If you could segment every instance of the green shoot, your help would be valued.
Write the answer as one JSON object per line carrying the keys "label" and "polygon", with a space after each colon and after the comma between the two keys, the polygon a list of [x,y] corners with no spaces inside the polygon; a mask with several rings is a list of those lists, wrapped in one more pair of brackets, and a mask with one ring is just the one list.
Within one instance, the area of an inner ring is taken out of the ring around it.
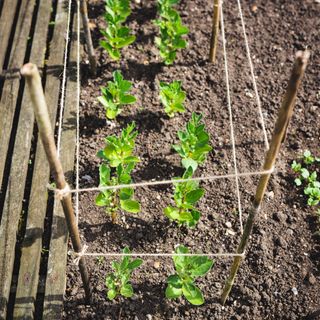
{"label": "green shoot", "polygon": [[[140,212],[140,203],[134,199],[134,188],[129,188],[113,189],[109,189],[101,191],[96,198],[95,202],[97,206],[106,207],[105,210],[107,214],[111,216],[113,223],[116,223],[119,211],[123,210],[130,213],[136,213]],[[121,184],[129,184],[133,181],[130,175],[134,167],[135,163],[133,162],[125,166],[118,165],[114,176],[111,175],[111,170],[109,166],[105,164],[102,164],[99,169],[100,178],[100,182],[99,187],[115,186]]]}
{"label": "green shoot", "polygon": [[[128,184],[132,183],[131,173],[139,159],[133,155],[135,144],[135,139],[138,133],[137,131],[134,131],[135,123],[131,123],[121,133],[120,137],[114,136],[110,136],[106,138],[106,147],[98,152],[98,156],[107,162],[107,164],[102,164],[99,169],[100,181],[100,187],[115,186],[121,184]],[[138,201],[134,200],[134,189],[128,187],[128,188],[102,190],[96,198],[95,202],[97,206],[106,207],[106,213],[110,215],[114,224],[121,209],[122,210],[132,213],[136,213],[140,212],[140,205]],[[116,169],[113,175],[110,168],[116,168]]]}
{"label": "green shoot", "polygon": [[131,13],[129,0],[106,0],[105,11],[106,11],[104,16],[107,23],[107,26],[106,30],[100,30],[101,34],[105,37],[105,40],[101,40],[100,44],[108,53],[113,60],[119,60],[121,55],[120,53],[120,49],[134,42],[136,38],[135,36],[130,34],[130,29],[122,25],[130,14]]}
{"label": "green shoot", "polygon": [[124,105],[132,104],[136,102],[136,98],[132,95],[128,94],[132,86],[131,82],[124,79],[120,71],[116,70],[118,71],[113,72],[113,81],[108,81],[107,87],[101,87],[102,96],[98,96],[98,101],[105,107],[106,111],[106,117],[111,120],[116,118],[116,116],[120,114]]}
{"label": "green shoot", "polygon": [[173,258],[176,273],[168,277],[167,280],[168,285],[165,292],[166,297],[170,299],[174,299],[183,296],[193,305],[201,305],[204,303],[204,299],[203,295],[201,291],[194,283],[197,277],[203,276],[209,272],[213,265],[214,261],[205,256],[179,256],[178,254],[189,254],[189,249],[183,246],[176,247],[176,254]]}
{"label": "green shoot", "polygon": [[[108,288],[107,295],[108,299],[113,300],[119,295],[129,298],[133,296],[133,288],[130,282],[130,280],[133,270],[141,266],[144,260],[140,259],[136,259],[132,260],[129,256],[124,256],[120,263],[115,261],[112,262],[112,267],[114,272],[107,275],[106,280],[106,287]],[[122,252],[126,254],[130,254],[130,250],[126,247]]]}
{"label": "green shoot", "polygon": [[172,8],[172,5],[176,4],[180,1],[176,0],[158,0],[160,19],[156,19],[155,24],[159,27],[160,33],[160,37],[156,37],[155,42],[159,49],[161,57],[165,63],[165,64],[169,65],[173,63],[176,57],[177,50],[182,49],[187,47],[187,41],[182,38],[184,35],[188,34],[189,30],[187,27],[182,24],[181,18],[178,12]]}
{"label": "green shoot", "polygon": [[309,206],[317,206],[320,202],[320,183],[317,179],[317,170],[310,171],[310,165],[315,169],[315,165],[320,162],[320,158],[314,157],[309,150],[306,150],[303,155],[302,162],[293,161],[291,166],[292,170],[296,173],[295,184],[298,186],[304,186],[304,194],[308,196],[307,202]]}
{"label": "green shoot", "polygon": [[176,112],[184,112],[185,108],[183,104],[185,100],[186,96],[186,93],[182,90],[181,89],[181,81],[174,81],[171,83],[160,82],[160,99],[165,108],[165,111],[169,117],[173,117]]}
{"label": "green shoot", "polygon": [[[176,221],[180,225],[185,225],[188,227],[194,227],[197,223],[201,217],[201,213],[195,209],[195,205],[204,194],[204,189],[199,187],[199,181],[188,181],[184,182],[175,183],[175,187],[174,196],[175,206],[169,206],[164,209],[164,214],[171,220]],[[191,178],[193,173],[192,167],[189,167],[185,172],[182,178],[187,179]]]}
{"label": "green shoot", "polygon": [[203,164],[206,159],[207,154],[213,149],[209,144],[209,136],[205,129],[205,125],[201,123],[202,115],[200,114],[192,113],[192,117],[190,121],[186,124],[186,131],[178,131],[178,136],[181,143],[177,145],[173,145],[173,149],[181,156],[182,160],[182,164],[184,168],[189,168],[187,167],[192,166],[194,172],[196,170],[199,164]]}
{"label": "green shoot", "polygon": [[109,163],[110,167],[116,167],[120,165],[120,164],[124,166],[133,163],[139,162],[139,157],[133,156],[133,152],[135,147],[135,139],[138,133],[137,131],[134,131],[135,125],[134,121],[126,127],[126,128],[122,130],[120,137],[114,136],[110,136],[105,139],[106,145],[104,149],[98,152],[97,156]]}

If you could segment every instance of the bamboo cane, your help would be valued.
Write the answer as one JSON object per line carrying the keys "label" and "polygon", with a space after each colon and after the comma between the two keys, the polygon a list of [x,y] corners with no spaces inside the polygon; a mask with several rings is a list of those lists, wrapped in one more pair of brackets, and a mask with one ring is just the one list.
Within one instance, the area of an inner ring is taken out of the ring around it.
{"label": "bamboo cane", "polygon": [[221,6],[220,0],[214,0],[214,7],[213,18],[212,31],[209,56],[209,61],[213,63],[214,64],[216,59],[216,55],[218,39],[219,28],[220,14],[220,4]]}
{"label": "bamboo cane", "polygon": [[[83,24],[85,39],[88,51],[89,60],[91,72],[94,76],[96,75],[97,67],[97,63],[94,49],[90,30],[89,25],[88,13],[86,0],[80,0],[80,10]],[[79,6],[79,2],[78,0],[78,4]]]}
{"label": "bamboo cane", "polygon": [[[37,66],[31,63],[26,63],[21,69],[21,75],[25,77],[28,87],[40,135],[41,140],[47,156],[51,171],[54,177],[57,188],[63,191],[67,186],[67,185],[61,163],[58,157],[57,151],[46,102],[39,73]],[[62,197],[61,202],[65,216],[68,229],[71,237],[73,248],[76,253],[81,253],[83,249],[81,242],[78,228],[75,217],[70,193]],[[89,303],[91,296],[91,290],[89,282],[89,276],[84,257],[81,257],[79,261],[79,267],[84,287],[86,299]]]}
{"label": "bamboo cane", "polygon": [[[309,51],[298,51],[296,54],[296,59],[287,88],[278,116],[270,146],[265,159],[263,170],[271,170],[274,166],[280,147],[293,112],[294,105],[296,96],[310,55]],[[247,219],[241,241],[237,249],[237,253],[243,254],[248,243],[249,237],[250,236],[255,218],[259,212],[260,208],[271,174],[265,174],[260,177],[254,200]],[[225,284],[221,298],[222,305],[225,303],[231,290],[241,262],[244,257],[235,257],[230,272],[230,274]]]}

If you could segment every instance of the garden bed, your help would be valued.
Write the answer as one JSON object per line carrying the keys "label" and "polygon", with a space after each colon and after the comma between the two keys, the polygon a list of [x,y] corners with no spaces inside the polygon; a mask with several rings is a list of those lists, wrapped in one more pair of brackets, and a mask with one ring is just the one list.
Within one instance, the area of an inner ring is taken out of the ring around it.
{"label": "garden bed", "polygon": [[[306,146],[315,153],[319,145],[319,105],[316,98],[319,83],[316,70],[319,48],[314,47],[319,39],[315,26],[319,5],[310,0],[295,6],[286,1],[267,4],[262,1],[244,2],[244,11],[269,139],[293,60],[294,52],[307,46],[312,49],[312,58],[301,90],[288,136],[277,164],[277,170],[270,183],[262,212],[254,229],[248,252],[227,304],[223,307],[218,301],[232,258],[217,258],[213,270],[199,282],[207,303],[200,307],[192,306],[182,299],[175,301],[164,299],[165,279],[174,270],[170,258],[149,258],[133,276],[134,297],[126,300],[118,299],[111,302],[106,299],[105,276],[110,270],[110,259],[87,258],[93,287],[93,303],[89,306],[84,305],[81,280],[75,266],[69,265],[64,318],[95,319],[183,319],[263,319],[299,319],[319,307],[319,241],[313,234],[316,228],[315,220],[294,188],[289,164]],[[222,49],[220,42],[217,63],[213,65],[207,61],[212,17],[211,1],[199,0],[191,2],[182,1],[178,8],[184,22],[191,29],[188,36],[189,48],[178,53],[177,60],[173,66],[164,66],[159,60],[153,41],[158,29],[151,23],[156,17],[155,0],[133,5],[129,25],[137,37],[136,43],[123,50],[123,58],[120,63],[111,62],[106,53],[100,50],[98,76],[91,80],[84,67],[80,106],[80,187],[98,186],[100,160],[95,155],[103,147],[105,136],[119,133],[129,123],[135,120],[138,132],[135,152],[141,159],[133,173],[133,181],[160,180],[181,176],[183,172],[178,155],[170,147],[177,139],[177,131],[184,128],[193,111],[203,114],[213,149],[204,166],[199,169],[198,175],[234,173]],[[203,216],[195,229],[178,228],[164,216],[162,210],[172,202],[172,185],[137,188],[135,197],[141,202],[142,210],[138,215],[127,214],[114,226],[103,209],[95,206],[95,193],[79,193],[79,227],[83,241],[89,246],[88,251],[100,253],[119,252],[127,245],[135,252],[156,253],[171,252],[177,243],[205,253],[235,252],[240,239],[240,222],[234,178],[200,183],[207,192],[198,205]],[[232,106],[238,168],[239,172],[261,170],[265,150],[262,130],[255,101],[236,2],[226,1],[224,6]],[[116,69],[121,70],[124,78],[134,83],[132,92],[139,100],[128,108],[114,121],[106,121],[104,109],[97,101],[101,86],[105,86]],[[186,112],[171,119],[166,116],[158,98],[159,81],[181,80],[187,95]],[[257,177],[240,178],[241,201],[245,218],[256,187]],[[95,25],[93,34],[96,47],[100,36],[98,29],[105,26],[102,15],[104,11],[103,1],[91,1],[89,15]]]}

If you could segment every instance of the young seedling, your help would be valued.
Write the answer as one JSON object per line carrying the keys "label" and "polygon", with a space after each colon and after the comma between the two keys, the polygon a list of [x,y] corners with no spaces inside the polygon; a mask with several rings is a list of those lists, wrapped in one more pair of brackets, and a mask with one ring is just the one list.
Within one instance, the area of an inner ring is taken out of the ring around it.
{"label": "young seedling", "polygon": [[318,163],[320,164],[320,158],[314,157],[309,150],[306,150],[303,155],[302,163],[293,160],[291,167],[297,175],[294,181],[297,186],[304,185],[304,194],[308,196],[307,202],[309,206],[317,206],[320,202],[320,183],[317,179],[317,171],[309,171],[307,167],[309,167]]}
{"label": "young seedling", "polygon": [[175,267],[176,273],[168,277],[167,280],[168,285],[165,292],[166,297],[170,299],[174,299],[183,296],[193,305],[201,305],[204,303],[204,299],[203,295],[201,291],[194,283],[197,278],[204,275],[209,272],[213,265],[214,261],[205,256],[179,256],[179,254],[185,254],[189,253],[189,249],[181,245],[175,249],[176,254],[173,258],[174,265]]}
{"label": "young seedling", "polygon": [[106,161],[112,167],[118,167],[120,164],[124,166],[133,163],[139,162],[139,158],[133,155],[135,144],[135,139],[138,133],[137,131],[134,131],[135,126],[134,122],[130,123],[121,133],[120,137],[114,136],[110,136],[105,139],[106,145],[104,149],[98,152],[97,156]]}
{"label": "young seedling", "polygon": [[[175,183],[175,187],[174,196],[175,206],[169,206],[164,209],[164,214],[171,220],[176,221],[180,225],[185,225],[188,227],[194,227],[197,223],[201,217],[201,213],[195,208],[197,201],[203,196],[205,192],[203,188],[199,188],[199,181],[188,181],[186,182]],[[193,173],[192,167],[189,167],[185,172],[182,178],[187,179],[191,178]]]}
{"label": "young seedling", "polygon": [[120,53],[120,49],[134,42],[136,38],[135,36],[130,34],[130,29],[122,25],[130,14],[131,12],[130,7],[129,0],[106,0],[105,11],[106,11],[104,16],[107,23],[107,27],[106,30],[100,30],[101,34],[105,37],[105,40],[100,40],[100,46],[107,50],[108,53],[113,60],[119,60],[121,55]]}
{"label": "young seedling", "polygon": [[[97,206],[106,207],[105,209],[106,213],[110,215],[112,220],[112,223],[116,223],[119,211],[123,210],[130,213],[136,213],[140,212],[140,203],[134,199],[134,188],[129,188],[113,189],[109,189],[101,191],[96,198],[95,202]],[[114,176],[111,176],[111,170],[109,166],[105,164],[102,164],[99,169],[100,178],[100,182],[99,187],[114,186],[121,184],[129,184],[133,181],[130,175],[136,163],[132,162],[124,166],[121,164],[118,165]]]}
{"label": "young seedling", "polygon": [[183,104],[185,100],[186,96],[186,94],[181,88],[181,81],[174,81],[171,83],[160,82],[160,99],[165,108],[165,111],[169,117],[173,117],[176,112],[185,112],[185,108]]}
{"label": "young seedling", "polygon": [[192,113],[191,120],[187,123],[186,127],[186,131],[178,131],[178,137],[180,141],[180,144],[172,146],[175,151],[180,155],[182,159],[182,163],[183,167],[187,168],[191,166],[195,172],[199,164],[203,164],[206,159],[207,154],[213,149],[209,144],[209,136],[205,129],[205,125],[201,123],[202,115],[200,114]]}
{"label": "young seedling", "polygon": [[180,1],[172,1],[168,0],[164,1],[158,0],[159,7],[160,19],[155,20],[155,24],[159,27],[160,33],[160,37],[156,37],[155,42],[159,49],[161,58],[162,58],[165,64],[169,65],[173,63],[176,57],[177,50],[182,49],[187,47],[187,41],[181,37],[189,33],[189,29],[182,24],[181,18],[178,12],[172,8],[172,5],[176,4]]}
{"label": "young seedling", "polygon": [[[121,184],[129,184],[132,182],[131,173],[139,159],[133,155],[135,144],[135,139],[138,133],[137,131],[134,131],[135,123],[131,123],[121,133],[120,137],[114,136],[110,136],[106,138],[106,147],[98,152],[98,156],[107,162],[107,164],[102,164],[99,169],[100,179],[100,186],[115,186]],[[131,213],[138,213],[140,210],[140,205],[138,201],[134,200],[134,190],[129,187],[128,188],[114,189],[109,189],[101,191],[97,197],[95,202],[97,206],[101,206],[106,207],[106,213],[111,214],[112,222],[115,223],[117,219],[118,213],[121,209]],[[112,176],[111,168],[117,168]]]}
{"label": "young seedling", "polygon": [[120,71],[116,70],[118,71],[113,72],[113,81],[109,81],[107,87],[101,87],[102,96],[98,96],[98,101],[105,107],[106,111],[106,117],[111,120],[117,118],[115,117],[121,113],[122,109],[125,105],[132,104],[136,102],[136,98],[132,95],[128,94],[132,86],[131,82],[124,79]]}
{"label": "young seedling", "polygon": [[[113,300],[119,295],[129,298],[133,296],[133,288],[130,282],[131,277],[133,270],[141,266],[144,260],[140,259],[136,259],[132,260],[129,256],[124,256],[120,263],[115,261],[112,262],[112,267],[114,272],[107,275],[106,280],[106,286],[108,289],[107,293],[108,299]],[[122,252],[126,254],[130,254],[130,250],[126,247]]]}

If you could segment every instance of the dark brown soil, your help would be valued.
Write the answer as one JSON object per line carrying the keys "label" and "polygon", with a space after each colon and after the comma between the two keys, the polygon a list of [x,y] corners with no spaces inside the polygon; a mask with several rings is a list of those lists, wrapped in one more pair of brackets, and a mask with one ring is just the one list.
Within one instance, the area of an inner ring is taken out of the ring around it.
{"label": "dark brown soil", "polygon": [[[175,301],[167,300],[164,295],[166,277],[174,270],[170,259],[146,259],[144,265],[134,274],[133,283],[135,294],[133,298],[125,300],[119,298],[111,302],[107,300],[104,280],[110,269],[110,259],[87,258],[93,289],[93,301],[91,305],[84,304],[80,277],[76,267],[69,262],[64,319],[301,319],[320,308],[319,238],[315,236],[316,220],[311,209],[305,205],[305,199],[294,186],[290,163],[307,148],[319,154],[320,125],[319,56],[319,25],[320,4],[313,0],[300,1],[287,0],[267,1],[244,1],[244,14],[268,133],[270,138],[296,50],[308,48],[313,52],[297,101],[294,115],[277,164],[277,171],[272,177],[261,213],[254,228],[246,258],[242,265],[229,299],[224,307],[218,301],[232,258],[217,258],[213,270],[198,283],[204,293],[206,301],[202,307],[193,307],[183,299]],[[151,23],[156,16],[156,1],[146,1],[133,5],[129,25],[137,37],[137,42],[122,51],[123,60],[119,63],[111,62],[106,53],[98,49],[100,66],[97,78],[92,79],[87,76],[87,68],[83,66],[80,125],[80,187],[99,185],[98,168],[100,161],[95,154],[104,146],[104,138],[111,134],[117,134],[131,121],[136,121],[138,132],[136,153],[141,159],[133,175],[135,181],[167,179],[182,174],[179,158],[171,149],[171,144],[177,140],[176,131],[185,127],[192,111],[201,112],[210,135],[213,148],[204,166],[199,169],[198,175],[234,173],[221,40],[216,65],[207,62],[211,25],[212,0],[181,1],[178,8],[185,24],[190,28],[188,49],[179,53],[175,65],[167,67],[160,63],[153,41],[158,29]],[[235,252],[240,237],[239,216],[234,179],[201,183],[207,192],[198,205],[203,215],[196,229],[178,228],[164,217],[162,210],[172,202],[172,186],[164,186],[136,189],[136,197],[142,204],[142,212],[137,215],[125,214],[125,220],[114,226],[102,208],[97,208],[94,203],[95,194],[80,193],[79,225],[83,241],[89,246],[88,252],[119,252],[126,245],[136,252],[171,252],[176,244],[185,244],[194,251],[211,252]],[[240,172],[260,170],[264,155],[263,137],[254,96],[236,1],[225,1],[224,7],[230,80],[238,168]],[[127,108],[113,123],[106,121],[103,107],[95,100],[100,93],[100,86],[105,86],[115,69],[120,69],[126,78],[134,83],[133,92],[139,100],[135,105]],[[186,112],[171,119],[166,116],[158,98],[158,82],[182,80],[184,89],[187,93]],[[256,187],[257,177],[240,178],[241,201],[245,218]],[[103,28],[103,1],[92,1],[90,7],[90,16],[95,23],[94,40],[97,48],[100,36],[98,28]]]}

